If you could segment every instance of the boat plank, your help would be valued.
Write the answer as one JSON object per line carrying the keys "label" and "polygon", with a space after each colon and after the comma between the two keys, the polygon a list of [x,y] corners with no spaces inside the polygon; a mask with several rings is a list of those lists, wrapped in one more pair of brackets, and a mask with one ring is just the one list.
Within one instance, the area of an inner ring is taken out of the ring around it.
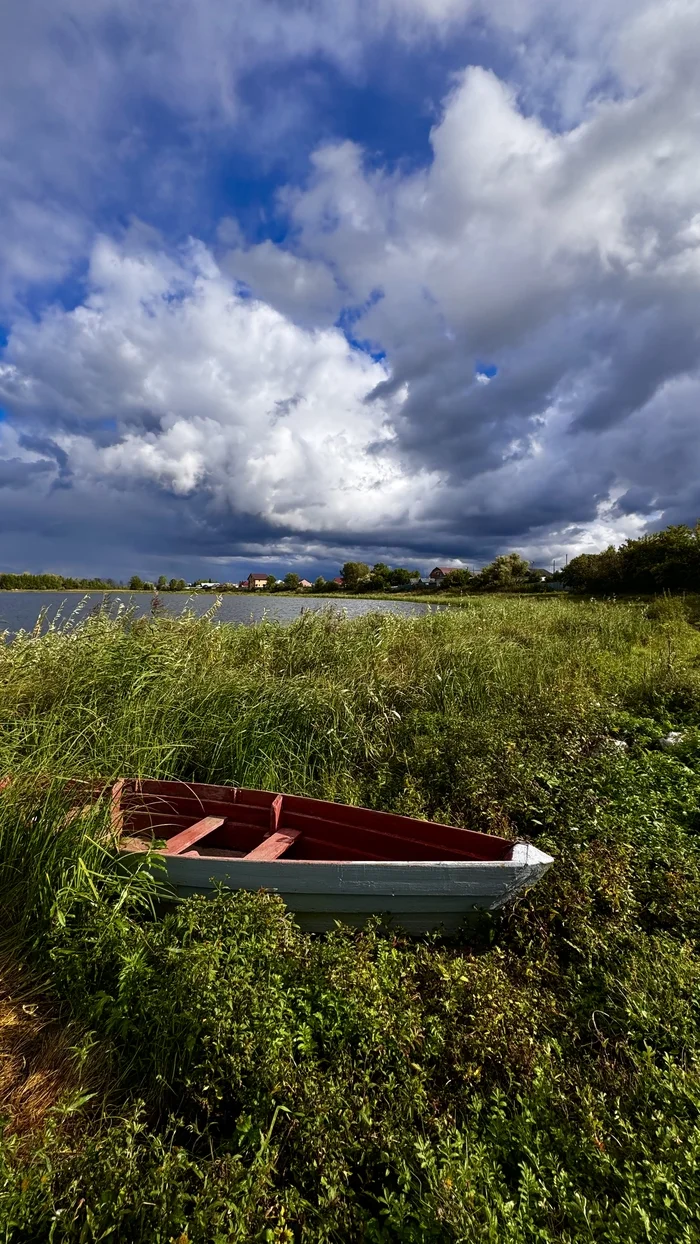
{"label": "boat plank", "polygon": [[238,788],[232,785],[230,786],[175,780],[138,779],[134,784],[134,789],[140,793],[173,796],[188,795],[206,800],[219,799],[233,803],[236,799]]}
{"label": "boat plank", "polygon": [[[351,825],[290,810],[285,805],[284,826],[302,830],[305,841],[319,839],[326,842],[333,842],[337,849],[350,849],[358,858],[411,859],[441,860],[447,857],[468,860],[484,857],[484,851],[475,852],[472,842],[454,838],[454,833],[443,836],[443,826],[407,821],[398,833],[390,829],[360,824]],[[428,832],[425,837],[419,836],[418,829],[424,824]]]}
{"label": "boat plank", "polygon": [[[202,891],[212,891],[216,882],[247,890],[270,889],[285,894],[303,893],[319,895],[338,894],[371,896],[379,911],[388,896],[424,894],[439,897],[460,894],[476,897],[500,895],[526,883],[529,876],[536,880],[542,870],[527,864],[515,864],[510,861],[444,862],[358,862],[352,863],[294,860],[262,861],[248,858],[231,860],[203,857],[184,860],[177,855],[167,859],[168,876],[175,885],[194,886]],[[546,868],[550,859],[538,853]]]}
{"label": "boat plank", "polygon": [[271,835],[247,854],[245,858],[249,860],[264,861],[262,860],[273,861],[279,859],[300,836],[299,831],[291,830],[284,830]]}
{"label": "boat plank", "polygon": [[453,845],[456,850],[465,852],[480,858],[502,859],[512,846],[512,842],[502,837],[429,821],[418,821],[414,818],[363,808],[294,796],[286,795],[284,823],[292,823],[289,818],[299,814],[317,818],[334,827],[357,827],[385,834],[394,834],[401,838],[408,836],[416,838],[418,826],[424,827],[431,840]]}
{"label": "boat plank", "polygon": [[[123,833],[139,836],[169,840],[176,834],[188,828],[196,818],[189,816],[156,817],[146,813],[126,813]],[[265,828],[257,825],[243,824],[219,817],[223,823],[217,830],[213,831],[210,843],[218,848],[228,848],[234,851],[240,851],[244,854],[260,843],[265,832]]]}
{"label": "boat plank", "polygon": [[122,832],[123,824],[123,816],[122,797],[125,783],[123,778],[116,781],[112,787],[110,794],[110,822],[113,833],[118,836]]}
{"label": "boat plank", "polygon": [[283,802],[282,794],[278,794],[274,799],[270,807],[269,822],[269,828],[272,833],[276,833],[279,828],[281,814]]}
{"label": "boat plank", "polygon": [[168,840],[166,850],[167,854],[175,856],[189,849],[197,842],[211,834],[223,824],[223,819],[215,817],[205,817]]}

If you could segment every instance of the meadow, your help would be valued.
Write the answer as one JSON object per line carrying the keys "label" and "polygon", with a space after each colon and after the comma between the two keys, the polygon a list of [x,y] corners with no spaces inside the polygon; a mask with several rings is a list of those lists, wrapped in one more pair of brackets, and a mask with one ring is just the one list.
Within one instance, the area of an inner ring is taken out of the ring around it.
{"label": "meadow", "polygon": [[[238,1241],[488,1242],[492,1244],[692,1243],[700,1237],[700,901],[700,607],[696,598],[591,601],[552,597],[479,597],[425,616],[306,614],[291,624],[217,625],[214,618],[96,614],[0,645],[0,772],[17,775],[0,803],[0,1240],[209,1244]],[[35,785],[35,776],[172,776],[311,794],[530,839],[556,858],[540,886],[451,941],[407,939],[376,927],[313,938],[300,932],[277,898],[262,894],[187,900],[163,915],[158,871],[148,863],[127,878],[114,858],[100,810],[67,822],[60,794]],[[672,751],[661,746],[670,730],[682,735]]]}

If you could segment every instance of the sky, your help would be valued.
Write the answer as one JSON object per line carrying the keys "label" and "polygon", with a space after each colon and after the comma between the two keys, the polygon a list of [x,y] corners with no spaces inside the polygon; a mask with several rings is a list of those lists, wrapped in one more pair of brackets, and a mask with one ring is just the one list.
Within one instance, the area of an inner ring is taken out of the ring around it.
{"label": "sky", "polygon": [[17,571],[236,579],[252,570],[326,575],[350,558],[430,569],[436,564],[478,566],[513,548],[540,566],[700,515],[700,4],[686,0],[362,0],[7,0],[0,46],[0,568]]}

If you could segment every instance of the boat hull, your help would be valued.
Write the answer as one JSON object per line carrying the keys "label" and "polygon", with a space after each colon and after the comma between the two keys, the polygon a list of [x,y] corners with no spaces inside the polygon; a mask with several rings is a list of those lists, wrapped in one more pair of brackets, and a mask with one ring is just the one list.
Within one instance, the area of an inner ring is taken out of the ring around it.
{"label": "boat hull", "polygon": [[447,934],[457,932],[467,917],[478,909],[496,909],[536,882],[546,873],[553,860],[530,844],[518,843],[513,847],[512,858],[505,860],[416,862],[386,861],[352,862],[285,860],[259,862],[206,856],[163,856],[168,880],[180,897],[212,893],[220,886],[251,891],[263,889],[278,893],[303,929],[318,933],[329,929],[339,922],[360,928],[371,916],[378,915],[409,934],[415,935],[439,930]]}

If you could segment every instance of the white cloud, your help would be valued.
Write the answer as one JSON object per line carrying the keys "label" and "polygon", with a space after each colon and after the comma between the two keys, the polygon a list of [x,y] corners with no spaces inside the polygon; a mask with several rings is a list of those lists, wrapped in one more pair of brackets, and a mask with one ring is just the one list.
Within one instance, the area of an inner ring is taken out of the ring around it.
{"label": "white cloud", "polygon": [[[609,56],[621,63],[626,35],[639,48],[654,45],[654,59],[641,57],[633,97],[602,101],[567,132],[552,131],[537,117],[524,114],[512,89],[479,67],[464,72],[432,134],[434,157],[431,166],[406,177],[365,168],[360,148],[346,142],[317,152],[309,185],[287,196],[304,255],[313,262],[323,257],[361,305],[375,288],[381,290],[354,329],[387,350],[393,381],[378,392],[406,394],[396,426],[401,452],[415,464],[449,474],[451,485],[442,491],[443,513],[462,513],[466,530],[488,530],[488,513],[511,514],[517,497],[522,531],[552,524],[571,507],[581,521],[596,522],[600,507],[647,470],[627,443],[653,411],[653,398],[675,377],[694,376],[700,362],[695,312],[700,291],[698,116],[700,112],[700,82],[689,70],[686,48],[700,45],[700,10],[681,3],[666,6],[664,26],[647,12],[631,19]],[[474,370],[477,358],[494,359],[500,370],[488,386]],[[618,515],[617,522],[633,531],[638,519]]]}
{"label": "white cloud", "polygon": [[[432,480],[428,472],[408,478],[393,454],[389,404],[365,402],[368,393],[385,378],[384,367],[350,348],[338,329],[308,330],[296,325],[264,302],[240,297],[204,247],[195,243],[175,257],[145,246],[139,233],[120,247],[104,238],[97,241],[90,269],[91,292],[85,303],[69,313],[55,307],[38,322],[25,320],[11,336],[0,378],[0,397],[20,418],[51,428],[77,479],[113,478],[123,485],[146,479],[182,495],[204,488],[221,508],[258,515],[267,522],[300,531],[372,530],[376,523],[408,520]],[[116,429],[106,445],[103,430],[106,423]]]}

